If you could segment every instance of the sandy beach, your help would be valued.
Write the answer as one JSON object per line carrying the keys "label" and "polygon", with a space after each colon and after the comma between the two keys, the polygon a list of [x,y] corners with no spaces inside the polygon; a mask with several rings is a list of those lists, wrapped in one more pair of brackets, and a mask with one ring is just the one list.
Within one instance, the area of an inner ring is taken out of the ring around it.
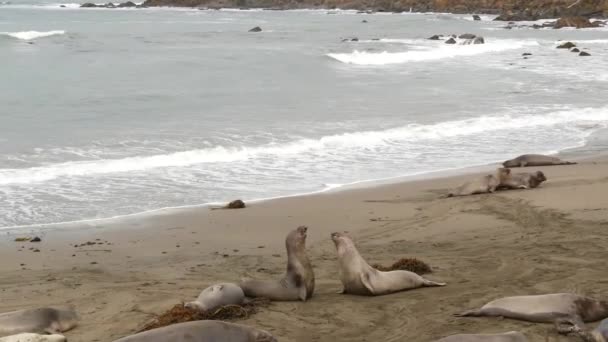
{"label": "sandy beach", "polygon": [[[73,304],[82,317],[81,325],[65,334],[71,342],[108,342],[134,332],[153,317],[177,303],[194,299],[203,288],[218,282],[237,281],[242,277],[267,279],[280,277],[285,267],[284,239],[287,232],[301,224],[309,227],[307,248],[316,273],[316,291],[310,302],[274,303],[241,323],[269,330],[281,341],[429,341],[455,333],[522,331],[533,341],[568,341],[556,334],[550,325],[485,318],[455,318],[452,314],[503,296],[571,292],[597,297],[607,296],[608,278],[605,274],[608,238],[608,157],[597,157],[573,166],[535,167],[515,172],[542,170],[549,180],[539,188],[457,198],[440,198],[441,194],[476,175],[462,175],[258,202],[242,210],[181,209],[112,221],[27,231],[0,231],[0,311],[51,305]],[[336,294],[341,288],[335,249],[328,235],[334,231],[349,231],[368,263],[390,264],[401,257],[416,257],[430,264],[434,271],[428,278],[449,283],[444,288],[424,288],[378,297],[361,297]],[[15,238],[39,236],[42,242],[15,242]]]}

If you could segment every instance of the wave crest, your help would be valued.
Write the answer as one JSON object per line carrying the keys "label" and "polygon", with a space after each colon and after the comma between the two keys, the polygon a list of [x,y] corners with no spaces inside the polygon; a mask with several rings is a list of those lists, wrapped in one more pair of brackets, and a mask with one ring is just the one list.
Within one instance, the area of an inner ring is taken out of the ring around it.
{"label": "wave crest", "polygon": [[31,40],[39,38],[52,36],[55,35],[62,35],[67,32],[63,30],[54,30],[52,31],[30,31],[8,32],[0,32],[0,35],[8,36],[14,38],[22,40]]}

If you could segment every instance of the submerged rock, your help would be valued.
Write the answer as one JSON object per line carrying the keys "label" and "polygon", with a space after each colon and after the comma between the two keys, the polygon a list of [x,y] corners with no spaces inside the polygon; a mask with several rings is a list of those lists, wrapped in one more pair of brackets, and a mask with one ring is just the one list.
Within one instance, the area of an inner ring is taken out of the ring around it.
{"label": "submerged rock", "polygon": [[473,15],[473,20],[477,21],[481,21],[481,17],[478,15]]}
{"label": "submerged rock", "polygon": [[249,32],[260,32],[262,31],[261,27],[257,26],[253,28],[248,31]]}
{"label": "submerged rock", "polygon": [[456,44],[456,40],[453,38],[448,39],[446,42],[445,40],[445,44]]}
{"label": "submerged rock", "polygon": [[523,53],[522,56],[531,56],[532,54],[533,53],[525,52],[527,53]]}
{"label": "submerged rock", "polygon": [[574,48],[569,51],[573,52],[579,52],[581,51],[577,48]]}
{"label": "submerged rock", "polygon": [[592,55],[584,51],[581,51],[579,54],[579,56],[590,56]]}
{"label": "submerged rock", "polygon": [[559,49],[569,49],[577,46],[573,43],[571,42],[567,42],[562,44],[556,47]]}
{"label": "submerged rock", "polygon": [[462,34],[457,38],[464,39],[473,39],[477,36],[476,35],[468,33],[464,33],[466,34]]}

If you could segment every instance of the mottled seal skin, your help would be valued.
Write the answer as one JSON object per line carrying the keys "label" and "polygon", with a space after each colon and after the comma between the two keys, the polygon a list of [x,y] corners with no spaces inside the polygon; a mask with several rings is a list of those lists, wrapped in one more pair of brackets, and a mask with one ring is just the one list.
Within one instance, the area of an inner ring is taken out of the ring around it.
{"label": "mottled seal skin", "polygon": [[567,165],[572,165],[577,163],[571,162],[563,161],[556,157],[554,157],[536,154],[525,154],[513,159],[505,161],[502,165],[507,168],[537,166]]}
{"label": "mottled seal skin", "polygon": [[0,338],[0,342],[65,342],[68,340],[62,335],[55,334],[51,335],[43,335],[32,333],[23,333],[21,334],[8,336],[6,337]]}
{"label": "mottled seal skin", "polygon": [[341,280],[344,287],[342,293],[372,296],[383,295],[401,291],[423,287],[445,286],[445,283],[440,283],[428,280],[412,272],[400,270],[385,272],[380,271],[370,266],[361,256],[351,238],[344,233],[335,232],[331,234],[331,238],[336,247],[340,266]]}
{"label": "mottled seal skin", "polygon": [[584,330],[584,322],[594,322],[608,317],[608,302],[594,299],[570,293],[558,293],[556,294],[505,297],[489,302],[479,309],[466,311],[455,315],[461,317],[468,316],[479,317],[483,316],[494,317],[503,317],[520,320],[539,323],[554,323],[559,333],[567,333],[572,332],[572,326],[577,326]]}
{"label": "mottled seal skin", "polygon": [[277,342],[276,338],[266,331],[243,325],[218,321],[207,320],[205,321],[196,321],[176,324],[140,333],[119,339],[113,342]]}
{"label": "mottled seal skin", "polygon": [[509,332],[496,334],[461,334],[449,336],[436,341],[437,342],[528,342],[528,339],[521,333],[514,331]]}
{"label": "mottled seal skin", "polygon": [[492,193],[510,176],[510,169],[506,168],[498,168],[494,174],[489,174],[475,180],[466,183],[455,189],[448,194],[447,197],[466,196],[475,194]]}
{"label": "mottled seal skin", "polygon": [[497,189],[529,189],[538,187],[542,183],[548,180],[542,171],[538,171],[533,173],[522,173],[512,174],[508,177],[503,180]]}
{"label": "mottled seal skin", "polygon": [[75,311],[71,309],[49,308],[39,308],[35,309],[29,309],[10,312],[0,314],[0,336],[7,336],[22,333],[26,333],[55,334],[67,331],[75,327],[78,323],[79,318]]}
{"label": "mottled seal skin", "polygon": [[231,283],[221,283],[208,287],[202,291],[196,300],[185,304],[184,307],[196,309],[200,311],[209,311],[225,305],[241,305],[245,300],[245,296],[243,291],[237,284]]}
{"label": "mottled seal skin", "polygon": [[300,226],[288,234],[286,238],[287,262],[287,269],[286,273],[282,279],[277,281],[243,280],[239,284],[247,297],[262,297],[277,301],[294,301],[298,300],[305,301],[311,298],[314,292],[315,280],[313,269],[306,253],[305,243],[307,235],[307,227]]}

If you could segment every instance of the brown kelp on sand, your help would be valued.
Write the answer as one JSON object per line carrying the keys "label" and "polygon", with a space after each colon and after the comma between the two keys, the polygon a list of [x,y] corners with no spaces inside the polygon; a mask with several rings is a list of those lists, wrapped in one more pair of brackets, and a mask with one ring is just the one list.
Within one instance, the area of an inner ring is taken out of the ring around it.
{"label": "brown kelp on sand", "polygon": [[430,273],[432,273],[432,270],[430,266],[424,262],[418,259],[414,258],[402,258],[395,262],[389,267],[387,267],[377,264],[371,266],[380,271],[385,271],[404,270],[408,271],[413,272],[420,275]]}

